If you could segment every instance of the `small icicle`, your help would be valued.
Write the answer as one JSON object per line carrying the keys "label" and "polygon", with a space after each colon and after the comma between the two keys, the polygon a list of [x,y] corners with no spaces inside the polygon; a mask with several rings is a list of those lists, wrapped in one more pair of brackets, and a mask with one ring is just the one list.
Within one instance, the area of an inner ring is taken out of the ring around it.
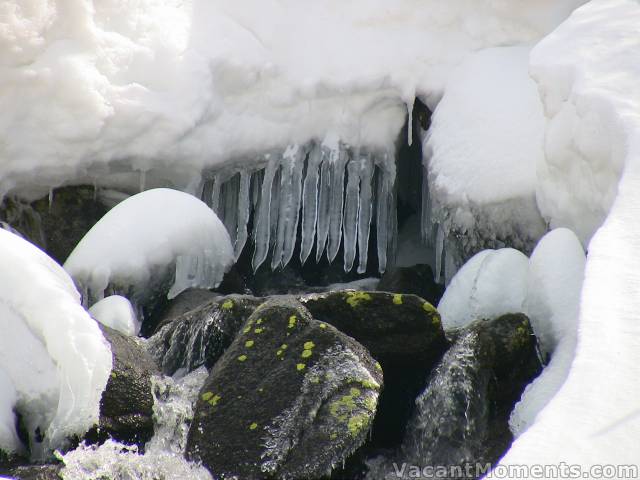
{"label": "small icicle", "polygon": [[220,175],[215,175],[212,181],[211,196],[211,209],[217,214],[219,214],[220,193],[222,180]]}
{"label": "small icicle", "polygon": [[334,260],[339,250],[342,237],[344,197],[344,184],[345,168],[349,158],[349,152],[345,146],[341,146],[338,151],[333,150],[331,160],[332,174],[331,193],[329,215],[329,231],[327,253],[327,257],[330,263]]}
{"label": "small icicle", "polygon": [[444,247],[444,232],[441,226],[437,225],[437,231],[435,241],[435,265],[434,280],[439,283],[440,281],[442,269],[442,259]]}
{"label": "small icicle", "polygon": [[412,146],[413,140],[413,112],[415,101],[415,96],[413,96],[412,100],[406,103],[408,115],[407,130],[407,141],[409,146]]}
{"label": "small icicle", "polygon": [[318,194],[319,172],[322,159],[322,154],[321,147],[317,144],[312,147],[308,158],[306,175],[304,181],[302,200],[302,233],[300,257],[301,263],[305,263],[312,250],[316,231],[316,225],[318,217]]}
{"label": "small icicle", "polygon": [[251,204],[250,195],[251,173],[243,169],[240,174],[240,181],[238,201],[237,234],[237,236],[234,248],[236,261],[239,258],[245,246],[248,234],[248,224]]}
{"label": "small icicle", "polygon": [[260,195],[260,199],[255,220],[253,238],[254,236],[255,247],[252,264],[254,273],[265,260],[268,254],[270,242],[271,224],[270,220],[271,214],[271,196],[274,179],[279,166],[279,159],[274,158],[270,159],[265,169]]}
{"label": "small icicle", "polygon": [[359,184],[360,180],[359,171],[360,167],[358,159],[352,159],[347,166],[348,175],[345,199],[344,211],[343,234],[344,258],[344,268],[345,272],[351,271],[355,259],[356,251],[357,234],[359,202]]}
{"label": "small icicle", "polygon": [[329,214],[331,198],[332,168],[331,169],[330,150],[324,144],[321,148],[322,153],[319,185],[318,202],[318,208],[316,254],[316,263],[318,263],[325,249],[328,238],[329,226]]}
{"label": "small icicle", "polygon": [[48,199],[48,208],[49,212],[51,212],[54,196],[54,191],[52,187],[49,188]]}
{"label": "small icicle", "polygon": [[373,200],[372,185],[374,166],[373,161],[370,154],[361,157],[360,164],[360,189],[358,225],[358,239],[359,261],[357,272],[361,274],[366,272],[368,259],[368,249],[373,206]]}

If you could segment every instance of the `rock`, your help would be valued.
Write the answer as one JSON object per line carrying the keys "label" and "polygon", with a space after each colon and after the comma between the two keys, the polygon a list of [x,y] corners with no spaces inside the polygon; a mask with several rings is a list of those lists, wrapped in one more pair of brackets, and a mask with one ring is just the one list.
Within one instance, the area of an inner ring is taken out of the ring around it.
{"label": "rock", "polygon": [[[509,314],[490,321],[481,320],[460,331],[454,344],[445,355],[432,376],[426,389],[417,399],[417,412],[410,424],[398,461],[421,465],[457,465],[496,462],[513,441],[508,425],[509,415],[525,388],[542,370],[536,351],[536,340],[527,317],[522,314]],[[376,479],[385,477],[374,470],[368,478]],[[383,470],[393,471],[389,461]]]}
{"label": "rock", "polygon": [[365,441],[372,423],[382,383],[381,369],[362,346],[328,324],[314,320],[302,305],[290,298],[280,298],[263,303],[248,319],[239,335],[213,368],[200,394],[187,442],[187,458],[200,461],[216,476],[225,478],[236,477],[245,480],[269,478],[311,479],[324,477]]}
{"label": "rock", "polygon": [[361,343],[382,366],[385,378],[385,389],[381,397],[380,405],[373,430],[372,445],[376,447],[391,447],[400,443],[404,434],[404,428],[414,408],[414,400],[424,387],[431,370],[444,353],[448,345],[440,321],[439,314],[433,306],[418,296],[377,292],[343,291],[317,295],[308,295],[301,298],[302,303],[307,307],[315,319],[329,323]]}
{"label": "rock", "polygon": [[111,345],[113,356],[113,368],[105,390],[101,397],[99,427],[91,430],[84,438],[91,443],[101,442],[110,437],[124,443],[142,445],[153,437],[153,411],[154,399],[152,393],[151,376],[159,373],[156,364],[143,347],[137,338],[126,336],[105,326],[99,325],[106,339]]}
{"label": "rock", "polygon": [[396,267],[386,271],[383,275],[377,287],[377,290],[394,293],[413,294],[418,296],[426,300],[433,305],[438,305],[445,289],[444,285],[440,285],[434,281],[434,276],[431,267],[425,264],[423,265],[416,265],[409,267]]}
{"label": "rock", "polygon": [[[63,467],[62,463],[53,465],[32,465],[16,467],[5,473],[16,480],[59,480],[63,477],[59,475]],[[0,475],[4,475],[4,472],[0,472]]]}
{"label": "rock", "polygon": [[148,349],[164,373],[171,376],[179,369],[189,372],[203,365],[210,369],[229,346],[246,320],[264,300],[248,296],[232,295],[211,300],[175,318],[167,318],[167,323],[154,335],[148,340]]}
{"label": "rock", "polygon": [[173,299],[164,301],[159,303],[154,310],[145,320],[141,328],[140,334],[148,338],[158,331],[165,325],[170,323],[178,317],[207,303],[220,296],[218,294],[206,289],[188,289],[181,293]]}

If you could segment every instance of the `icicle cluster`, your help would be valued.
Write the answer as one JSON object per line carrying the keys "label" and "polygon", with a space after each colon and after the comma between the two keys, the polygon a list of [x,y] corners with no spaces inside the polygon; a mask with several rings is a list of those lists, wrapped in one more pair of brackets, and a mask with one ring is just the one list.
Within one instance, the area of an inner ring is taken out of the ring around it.
{"label": "icicle cluster", "polygon": [[304,264],[315,248],[315,258],[318,262],[325,253],[330,263],[334,260],[343,245],[345,271],[351,271],[358,255],[357,272],[364,273],[367,268],[370,232],[372,223],[376,224],[377,254],[380,273],[385,270],[395,249],[397,226],[395,202],[395,159],[393,153],[353,148],[336,140],[299,145],[290,145],[284,151],[265,154],[249,167],[228,167],[212,172],[203,188],[202,197],[223,221],[235,246],[236,259],[240,255],[246,244],[250,227],[254,241],[253,267],[256,271],[270,256],[272,269],[284,268],[293,258],[300,230],[299,260]]}

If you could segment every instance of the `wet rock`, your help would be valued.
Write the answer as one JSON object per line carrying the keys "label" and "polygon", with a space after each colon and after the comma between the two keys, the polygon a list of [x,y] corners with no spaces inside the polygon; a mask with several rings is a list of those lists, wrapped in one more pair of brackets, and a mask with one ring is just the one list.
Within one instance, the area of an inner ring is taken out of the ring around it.
{"label": "wet rock", "polygon": [[101,442],[110,437],[124,443],[142,445],[153,437],[153,406],[154,402],[152,391],[151,376],[159,373],[156,364],[141,344],[138,339],[126,336],[101,324],[102,332],[111,346],[113,357],[113,368],[105,390],[101,397],[99,427],[91,430],[85,437],[90,443]]}
{"label": "wet rock", "polygon": [[429,265],[424,264],[407,267],[396,267],[386,271],[383,275],[377,287],[377,290],[394,293],[413,294],[418,296],[426,300],[433,305],[438,304],[444,292],[445,287],[435,282],[433,272]]}
{"label": "wet rock", "polygon": [[444,353],[448,345],[441,324],[439,314],[431,304],[414,295],[393,294],[382,292],[343,291],[325,294],[304,296],[300,299],[316,319],[331,324],[363,345],[382,366],[385,378],[385,390],[381,397],[380,405],[373,431],[372,446],[379,447],[395,446],[402,440],[405,426],[414,408],[414,400],[424,387],[431,370]]}
{"label": "wet rock", "polygon": [[149,351],[165,374],[172,375],[179,370],[189,372],[203,365],[210,369],[229,346],[246,320],[264,300],[248,296],[232,295],[211,300],[173,319],[168,316],[166,322],[158,332],[149,339],[148,346]]}
{"label": "wet rock", "polygon": [[[447,352],[432,375],[426,388],[416,401],[417,409],[396,462],[420,465],[459,465],[494,462],[500,459],[513,440],[508,427],[509,415],[525,388],[542,370],[536,351],[536,340],[526,315],[520,314],[509,314],[490,321],[480,320],[459,332],[454,344]],[[386,474],[394,471],[391,462],[379,463],[369,475],[370,479],[397,478]],[[452,478],[468,478],[463,475]]]}
{"label": "wet rock", "polygon": [[54,465],[34,465],[22,466],[14,468],[5,473],[5,472],[0,471],[0,475],[7,475],[17,480],[59,480],[63,477],[59,475],[63,467],[62,463]]}
{"label": "wet rock", "polygon": [[206,289],[187,289],[171,300],[167,300],[166,298],[155,307],[153,312],[146,318],[141,328],[140,334],[145,337],[150,337],[164,326],[185,313],[198,308],[220,296],[219,294]]}
{"label": "wet rock", "polygon": [[293,299],[281,298],[264,303],[249,317],[238,336],[213,368],[200,394],[187,442],[187,457],[200,461],[216,476],[227,478],[236,476],[245,480],[271,478],[304,479],[322,478],[365,441],[372,423],[382,382],[381,369],[362,346],[326,323],[314,320],[306,309]]}

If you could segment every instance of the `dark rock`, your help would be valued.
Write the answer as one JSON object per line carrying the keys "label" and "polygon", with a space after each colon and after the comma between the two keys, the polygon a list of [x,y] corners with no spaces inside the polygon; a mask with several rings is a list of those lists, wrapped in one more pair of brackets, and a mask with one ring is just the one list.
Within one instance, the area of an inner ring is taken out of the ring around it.
{"label": "dark rock", "polygon": [[248,296],[232,295],[211,300],[175,318],[168,317],[158,332],[149,339],[148,350],[155,359],[165,374],[172,375],[179,369],[185,369],[191,371],[203,365],[210,369],[233,341],[241,327],[263,300]]}
{"label": "dark rock", "polygon": [[140,334],[145,337],[149,337],[158,331],[165,325],[170,323],[178,317],[207,303],[220,296],[219,294],[205,289],[187,289],[173,299],[164,301],[159,303],[151,314],[147,317],[142,325]]}
{"label": "dark rock", "polygon": [[42,226],[42,221],[38,212],[29,204],[13,198],[5,198],[0,207],[0,220],[3,224],[2,228],[22,237],[44,250],[46,250],[46,241]]}
{"label": "dark rock", "polygon": [[153,437],[153,406],[154,402],[152,391],[151,376],[159,373],[156,364],[136,338],[126,336],[105,326],[101,326],[104,336],[111,345],[113,357],[113,368],[105,390],[101,397],[99,427],[91,430],[85,437],[90,443],[101,442],[110,437],[127,444],[137,444],[141,446]]}
{"label": "dark rock", "polygon": [[0,471],[0,474],[9,476],[17,480],[59,480],[62,478],[60,473],[63,468],[63,464],[57,464],[53,465],[36,465],[20,466],[12,469],[5,473]]}
{"label": "dark rock", "polygon": [[381,397],[380,405],[374,426],[371,445],[377,447],[395,446],[402,440],[405,426],[414,408],[414,400],[424,387],[431,370],[444,353],[448,345],[441,324],[439,314],[433,306],[418,296],[377,292],[342,291],[302,297],[301,300],[315,319],[329,323],[361,343],[382,366],[385,377],[385,390]]}
{"label": "dark rock", "polygon": [[227,478],[235,476],[244,480],[271,478],[304,479],[322,478],[365,441],[373,419],[382,382],[381,369],[362,346],[326,323],[315,321],[302,305],[291,299],[282,298],[264,303],[248,319],[239,335],[213,368],[200,394],[187,442],[187,457],[200,461],[216,476]]}
{"label": "dark rock", "polygon": [[426,300],[433,305],[438,305],[446,287],[435,282],[432,270],[429,265],[424,264],[410,267],[396,267],[386,271],[383,275],[377,288],[377,290],[395,293],[414,294]]}
{"label": "dark rock", "polygon": [[[412,420],[397,461],[421,465],[457,465],[496,462],[513,442],[508,426],[509,415],[525,388],[542,370],[536,351],[536,341],[527,317],[522,314],[509,314],[490,321],[480,320],[459,332],[454,344],[445,355],[430,379],[427,387],[416,401],[417,406],[416,415]],[[372,471],[369,478],[375,479],[383,477],[380,471]],[[382,469],[387,472],[392,471],[391,462],[382,463]]]}

